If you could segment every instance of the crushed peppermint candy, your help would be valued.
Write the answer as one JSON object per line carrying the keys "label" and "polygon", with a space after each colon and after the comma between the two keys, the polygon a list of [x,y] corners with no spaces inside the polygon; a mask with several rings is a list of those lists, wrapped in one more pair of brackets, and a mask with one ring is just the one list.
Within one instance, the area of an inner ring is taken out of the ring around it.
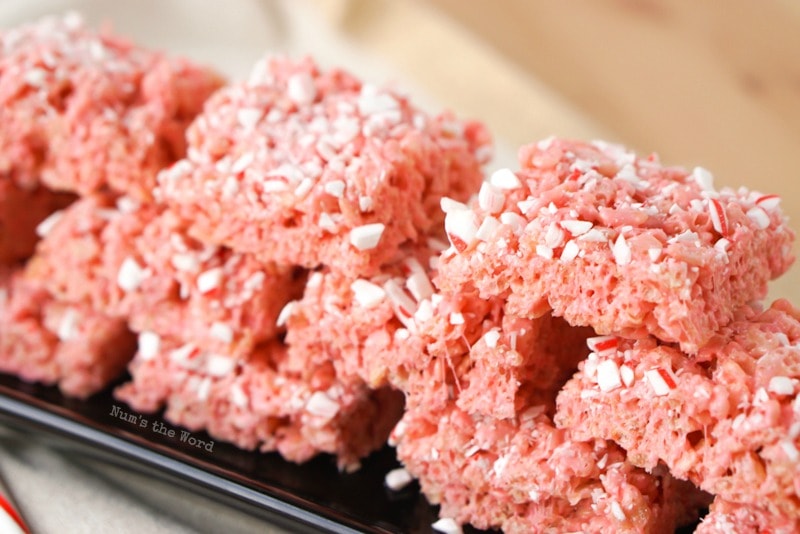
{"label": "crushed peppermint candy", "polygon": [[501,335],[499,330],[495,328],[489,331],[484,334],[483,338],[488,348],[496,348]]}
{"label": "crushed peppermint candy", "polygon": [[770,225],[771,221],[769,215],[760,207],[756,206],[748,210],[746,214],[749,219],[754,222],[757,228],[761,230],[767,229]]}
{"label": "crushed peppermint candy", "polygon": [[560,260],[568,262],[573,260],[578,257],[580,252],[580,248],[577,243],[573,240],[569,240],[565,245],[560,256]]}
{"label": "crushed peppermint candy", "polygon": [[777,395],[794,395],[794,382],[791,378],[784,376],[773,376],[770,380],[768,386],[768,391]]}
{"label": "crushed peppermint candy", "polygon": [[656,396],[661,396],[668,395],[671,391],[677,387],[677,380],[671,369],[658,368],[645,371],[644,375]]}
{"label": "crushed peppermint candy", "polygon": [[515,189],[521,187],[522,183],[514,172],[506,167],[493,172],[490,178],[489,183],[497,189],[506,190]]}
{"label": "crushed peppermint candy", "polygon": [[629,388],[634,382],[635,378],[634,370],[627,365],[623,364],[619,369],[620,376],[624,385]]}
{"label": "crushed peppermint candy", "polygon": [[381,223],[374,223],[356,227],[351,230],[349,236],[350,244],[360,251],[374,249],[378,244],[385,229],[385,225]]}
{"label": "crushed peppermint candy", "polygon": [[589,349],[593,352],[601,356],[614,353],[618,350],[619,341],[617,337],[612,335],[607,335],[603,336],[596,336],[588,338],[586,342]]}
{"label": "crushed peppermint candy", "polygon": [[364,279],[357,279],[350,286],[356,300],[362,307],[369,309],[373,308],[381,303],[386,298],[386,293],[383,288]]}
{"label": "crushed peppermint candy", "polygon": [[385,483],[388,488],[394,491],[398,491],[408,486],[413,480],[412,475],[404,468],[397,468],[388,472],[385,478]]}
{"label": "crushed peppermint candy", "polygon": [[226,376],[232,372],[236,366],[236,362],[234,358],[228,356],[224,356],[216,354],[210,354],[206,360],[206,370],[207,374],[213,377],[221,377]]}
{"label": "crushed peppermint candy", "polygon": [[238,407],[242,409],[246,409],[249,404],[249,398],[247,394],[239,383],[235,383],[230,390],[230,398],[233,405]]}
{"label": "crushed peppermint candy", "polygon": [[310,397],[305,406],[306,411],[310,414],[316,416],[329,420],[336,416],[340,409],[340,404],[334,400],[327,394],[321,391],[316,391]]}
{"label": "crushed peppermint candy", "polygon": [[396,315],[401,322],[410,327],[408,323],[409,319],[414,316],[417,306],[413,300],[397,282],[396,280],[390,279],[384,283],[383,288],[389,298]]}
{"label": "crushed peppermint candy", "polygon": [[479,207],[486,212],[492,214],[496,214],[502,211],[505,201],[505,197],[502,191],[497,187],[488,182],[483,182],[479,191],[478,198]]}
{"label": "crushed peppermint candy", "polygon": [[209,329],[209,335],[214,338],[224,343],[228,344],[232,342],[234,337],[234,332],[232,328],[228,324],[221,322],[213,322]]}
{"label": "crushed peppermint candy", "polygon": [[771,194],[769,195],[763,195],[759,197],[755,200],[756,205],[765,210],[773,210],[779,206],[781,201],[781,197],[779,195]]}
{"label": "crushed peppermint candy", "polygon": [[157,333],[150,331],[143,331],[138,336],[138,349],[139,357],[146,361],[151,360],[157,356],[161,350],[161,338]]}
{"label": "crushed peppermint candy", "polygon": [[461,202],[452,199],[448,197],[442,197],[440,200],[440,207],[443,213],[449,213],[452,211],[463,210],[467,210],[469,209],[467,205]]}
{"label": "crushed peppermint candy", "polygon": [[57,225],[58,221],[62,218],[63,214],[63,210],[59,210],[54,212],[38,224],[35,231],[38,237],[43,238],[47,236],[53,228]]}
{"label": "crushed peppermint candy", "polygon": [[124,291],[129,292],[136,291],[147,277],[147,271],[133,257],[127,257],[121,265],[117,275],[117,285]]}
{"label": "crushed peppermint candy", "polygon": [[695,181],[703,190],[708,191],[715,191],[714,184],[714,177],[712,173],[706,169],[701,167],[695,167],[692,172],[691,176]]}
{"label": "crushed peppermint candy", "polygon": [[77,338],[79,334],[78,324],[79,318],[77,311],[72,308],[68,308],[63,314],[56,333],[60,341],[69,341]]}
{"label": "crushed peppermint candy", "polygon": [[314,81],[308,73],[299,73],[294,75],[288,80],[287,93],[290,100],[299,105],[306,105],[313,102],[317,93],[316,87]]}
{"label": "crushed peppermint candy", "polygon": [[604,360],[597,366],[596,373],[596,381],[601,391],[606,392],[612,391],[622,386],[620,371],[618,364],[612,360]]}
{"label": "crushed peppermint candy", "polygon": [[223,276],[223,271],[221,267],[216,267],[203,272],[197,278],[196,285],[201,294],[206,294],[212,292],[220,286]]}
{"label": "crushed peppermint candy", "polygon": [[620,504],[616,501],[612,501],[610,506],[612,514],[618,521],[623,521],[626,519],[626,515],[623,510]]}
{"label": "crushed peppermint candy", "polygon": [[447,518],[441,518],[432,524],[431,527],[435,530],[442,533],[447,534],[462,534],[463,532],[462,528],[454,519],[445,517]]}
{"label": "crushed peppermint candy", "polygon": [[494,216],[487,216],[482,222],[475,235],[476,238],[485,242],[489,242],[493,237],[501,224]]}
{"label": "crushed peppermint candy", "polygon": [[323,187],[324,191],[334,197],[339,198],[343,196],[346,186],[345,182],[341,180],[335,180],[326,183]]}
{"label": "crushed peppermint candy", "polygon": [[458,252],[462,252],[468,248],[475,238],[478,230],[475,214],[470,210],[457,210],[446,213],[445,222],[445,230],[451,244]]}
{"label": "crushed peppermint candy", "polygon": [[449,316],[449,323],[452,325],[461,325],[465,323],[465,320],[463,314],[459,312],[452,312]]}
{"label": "crushed peppermint candy", "polygon": [[298,306],[298,302],[294,300],[287,303],[281,310],[276,321],[276,326],[281,327],[285,326],[290,318],[294,313]]}
{"label": "crushed peppermint candy", "polygon": [[784,440],[781,443],[781,447],[788,459],[792,462],[798,462],[800,459],[800,452],[792,441]]}
{"label": "crushed peppermint candy", "polygon": [[730,228],[729,227],[727,213],[720,200],[711,198],[713,199],[709,199],[709,212],[713,227],[718,233],[724,237],[728,236]]}
{"label": "crushed peppermint candy", "polygon": [[407,278],[406,287],[411,294],[418,302],[429,298],[433,295],[434,291],[433,285],[427,275],[424,271],[416,271]]}
{"label": "crushed peppermint candy", "polygon": [[616,264],[620,266],[624,266],[630,264],[632,257],[631,250],[624,236],[620,233],[612,247],[612,251]]}

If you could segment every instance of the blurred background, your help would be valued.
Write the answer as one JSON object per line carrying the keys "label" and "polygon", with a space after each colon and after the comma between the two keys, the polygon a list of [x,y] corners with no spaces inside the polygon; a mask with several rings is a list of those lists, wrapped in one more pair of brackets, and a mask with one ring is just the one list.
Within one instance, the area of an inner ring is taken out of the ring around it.
{"label": "blurred background", "polygon": [[[623,143],[643,153],[658,152],[665,164],[706,167],[716,175],[716,185],[741,186],[781,195],[792,227],[800,232],[800,4],[797,0],[729,0],[725,3],[642,0],[571,1],[521,0],[225,0],[0,0],[0,27],[9,27],[46,15],[78,10],[95,26],[105,24],[143,44],[206,61],[232,77],[241,77],[265,51],[315,55],[322,64],[342,66],[369,80],[397,85],[430,109],[449,107],[461,115],[484,120],[495,134],[498,145],[496,165],[514,166],[517,146],[551,135],[605,139]],[[246,532],[251,527],[233,512],[198,504],[187,494],[171,492],[173,499],[154,498],[151,481],[136,492],[128,474],[127,485],[102,482],[113,478],[106,472],[65,467],[55,459],[25,460],[31,449],[26,445],[15,448],[17,455],[0,454],[0,465],[38,532],[93,531],[92,520],[113,532]],[[769,298],[787,297],[800,305],[800,265],[774,284]],[[96,503],[76,514],[76,494],[82,503]]]}

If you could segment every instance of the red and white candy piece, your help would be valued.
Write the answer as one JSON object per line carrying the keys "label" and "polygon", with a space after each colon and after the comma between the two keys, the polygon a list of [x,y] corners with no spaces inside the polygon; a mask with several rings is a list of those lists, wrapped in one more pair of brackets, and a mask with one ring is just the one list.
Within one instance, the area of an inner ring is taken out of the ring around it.
{"label": "red and white candy piece", "polygon": [[759,197],[755,200],[756,205],[766,210],[772,210],[778,207],[781,201],[781,196],[774,194],[769,194],[767,195],[763,195]]}
{"label": "red and white candy piece", "polygon": [[216,267],[203,272],[197,277],[197,287],[201,294],[206,294],[212,292],[220,286],[223,275],[223,271],[221,267]]}
{"label": "red and white candy piece", "polygon": [[408,328],[413,328],[414,326],[412,319],[416,310],[417,306],[413,300],[405,291],[396,280],[392,279],[384,283],[383,288],[391,303],[396,316]]}
{"label": "red and white candy piece", "polygon": [[677,379],[671,369],[659,368],[658,368],[645,371],[645,377],[656,396],[663,396],[669,394],[669,392],[677,387]]}
{"label": "red and white candy piece", "polygon": [[0,492],[0,532],[7,534],[29,534],[30,531],[19,514],[6,498]]}
{"label": "red and white candy piece", "polygon": [[709,198],[709,212],[713,227],[720,235],[727,237],[729,234],[729,227],[727,213],[719,200],[714,198]]}
{"label": "red and white candy piece", "polygon": [[468,248],[475,238],[478,231],[475,214],[470,210],[455,210],[446,214],[445,221],[445,230],[451,244],[458,252],[462,252]]}
{"label": "red and white candy piece", "polygon": [[616,352],[619,344],[617,336],[608,335],[604,336],[598,336],[587,338],[587,345],[590,350],[600,356],[605,356]]}
{"label": "red and white candy piece", "polygon": [[757,228],[763,230],[769,227],[771,222],[768,214],[760,207],[756,206],[748,210],[746,214],[750,220],[754,222]]}

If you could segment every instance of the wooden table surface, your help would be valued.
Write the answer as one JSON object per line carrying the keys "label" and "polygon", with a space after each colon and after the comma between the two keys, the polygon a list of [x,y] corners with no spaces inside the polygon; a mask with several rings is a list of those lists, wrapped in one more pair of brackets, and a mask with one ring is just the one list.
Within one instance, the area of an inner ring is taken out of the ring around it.
{"label": "wooden table surface", "polygon": [[[552,134],[614,140],[646,153],[657,152],[665,163],[691,167],[700,165],[714,172],[717,185],[743,186],[783,196],[782,206],[795,230],[800,232],[800,3],[793,0],[730,0],[726,3],[641,0],[571,0],[567,3],[542,0],[417,0],[409,3],[386,0],[317,0],[333,24],[440,102],[463,114],[487,121],[497,138],[514,147]],[[769,298],[785,297],[800,305],[800,267],[796,266],[788,274],[773,283]]]}

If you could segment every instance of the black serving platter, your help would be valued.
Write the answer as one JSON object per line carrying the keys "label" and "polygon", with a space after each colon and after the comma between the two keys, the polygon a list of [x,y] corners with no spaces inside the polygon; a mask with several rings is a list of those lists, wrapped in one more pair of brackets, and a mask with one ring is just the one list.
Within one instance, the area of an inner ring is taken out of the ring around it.
{"label": "black serving platter", "polygon": [[110,390],[81,401],[64,397],[56,388],[27,383],[0,373],[0,423],[47,438],[48,443],[79,450],[95,458],[161,478],[259,517],[270,523],[300,532],[429,533],[437,511],[420,495],[416,483],[397,493],[384,486],[385,473],[398,466],[392,449],[387,447],[365,459],[360,470],[350,474],[339,472],[332,457],[324,455],[302,465],[286,462],[279,455],[243,451],[218,440],[210,448],[201,444],[212,439],[202,433],[181,434],[181,429],[152,414],[136,414],[111,396]]}

